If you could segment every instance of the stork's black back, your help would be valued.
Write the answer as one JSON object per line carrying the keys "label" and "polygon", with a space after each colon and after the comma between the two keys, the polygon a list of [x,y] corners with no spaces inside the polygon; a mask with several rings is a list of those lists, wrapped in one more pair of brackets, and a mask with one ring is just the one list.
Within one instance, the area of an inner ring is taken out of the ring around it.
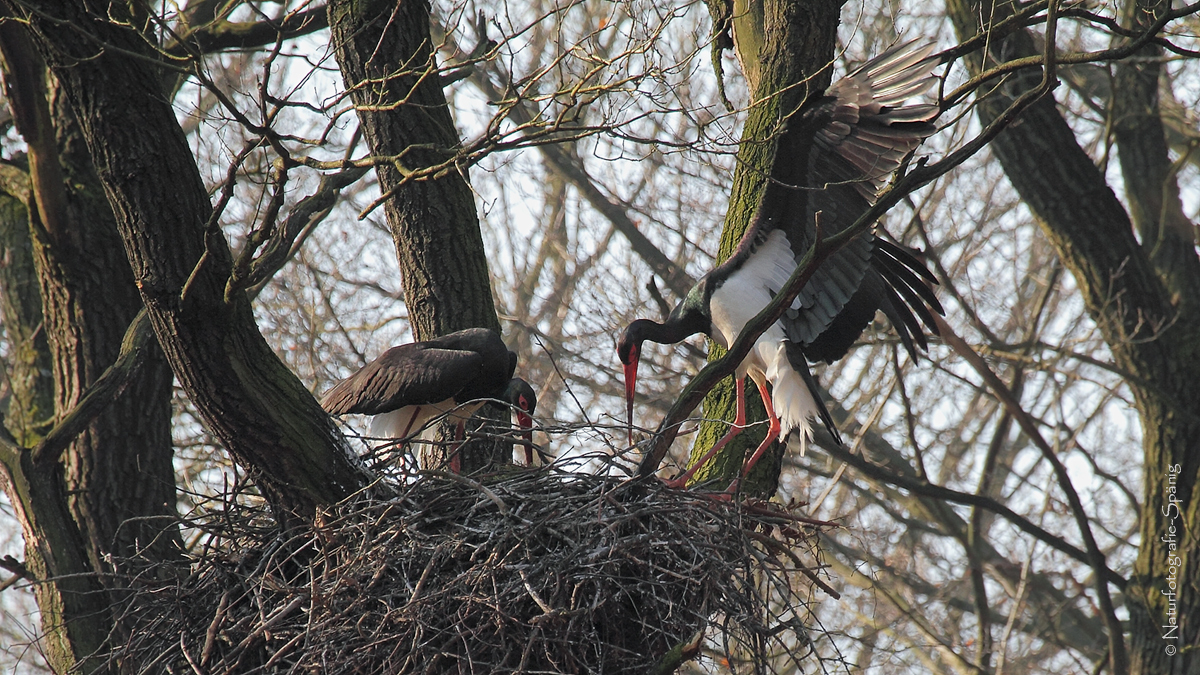
{"label": "stork's black back", "polygon": [[430,404],[452,399],[460,404],[472,400],[501,397],[515,370],[517,355],[508,350],[498,333],[489,329],[470,328],[425,341],[402,345],[392,348],[326,393],[321,402],[323,408],[331,414],[359,413],[373,415],[389,412],[406,406]]}

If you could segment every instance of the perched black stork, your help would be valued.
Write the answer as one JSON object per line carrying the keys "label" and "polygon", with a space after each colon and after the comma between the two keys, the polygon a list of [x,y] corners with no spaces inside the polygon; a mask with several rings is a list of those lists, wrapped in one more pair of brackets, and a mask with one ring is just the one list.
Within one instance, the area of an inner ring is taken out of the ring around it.
{"label": "perched black stork", "polygon": [[[907,155],[935,130],[932,121],[940,111],[932,104],[900,105],[907,99],[922,93],[935,83],[933,45],[915,47],[907,42],[878,55],[818,95],[811,96],[787,122],[779,141],[771,178],[754,219],[732,256],[700,279],[662,324],[642,318],[628,325],[618,344],[618,355],[624,367],[627,416],[631,426],[638,363],[643,342],[675,343],[701,332],[728,349],[744,327],[779,292],[816,236],[818,225],[826,238],[846,229],[869,208],[881,188]],[[888,317],[909,353],[916,357],[914,346],[928,347],[915,313],[934,335],[936,330],[929,307],[944,312],[925,281],[936,283],[932,274],[908,252],[867,230],[826,259],[811,277],[785,315],[761,335],[736,371],[736,418],[730,431],[672,485],[681,486],[746,425],[744,378],[749,375],[759,388],[769,419],[768,435],[743,466],[744,476],[773,440],[799,430],[802,454],[812,434],[810,419],[819,417],[837,441],[841,441],[807,364],[840,359],[880,309]]]}
{"label": "perched black stork", "polygon": [[[373,415],[370,435],[380,438],[406,439],[421,430],[434,418],[445,415],[457,424],[456,441],[463,440],[465,423],[488,400],[506,401],[516,408],[519,427],[522,431],[528,464],[532,464],[532,415],[536,408],[536,397],[531,386],[522,379],[513,377],[518,355],[509,351],[496,331],[482,328],[469,328],[428,340],[394,347],[328,391],[321,400],[322,407],[332,415],[355,413]],[[450,451],[450,469],[459,472],[458,443]]]}

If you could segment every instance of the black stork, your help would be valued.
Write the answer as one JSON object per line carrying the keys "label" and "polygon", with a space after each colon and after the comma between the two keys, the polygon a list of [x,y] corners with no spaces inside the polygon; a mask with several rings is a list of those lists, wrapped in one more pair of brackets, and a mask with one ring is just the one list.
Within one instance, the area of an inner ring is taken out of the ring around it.
{"label": "black stork", "polygon": [[517,411],[518,425],[523,433],[527,463],[532,465],[532,415],[536,408],[536,397],[532,388],[524,379],[513,377],[518,356],[507,349],[499,334],[490,329],[469,328],[428,340],[393,347],[327,392],[321,400],[322,407],[332,415],[359,413],[373,416],[370,435],[380,438],[404,439],[421,430],[434,418],[445,415],[457,424],[455,442],[450,452],[450,468],[457,473],[460,467],[457,448],[464,436],[465,423],[488,399],[509,402]]}
{"label": "black stork", "polygon": [[[904,157],[934,131],[937,105],[900,105],[909,98],[923,93],[937,81],[931,70],[937,65],[932,44],[915,48],[911,42],[885,51],[819,94],[809,97],[785,124],[767,188],[754,219],[732,256],[700,279],[662,324],[642,318],[629,324],[618,343],[618,355],[624,367],[627,416],[632,427],[633,401],[642,342],[674,343],[701,332],[728,349],[744,327],[782,288],[820,229],[827,238],[849,227],[869,206]],[[905,250],[867,230],[822,262],[783,317],[760,336],[736,372],[736,415],[732,429],[683,475],[668,484],[680,487],[746,425],[744,378],[748,374],[759,387],[769,420],[767,437],[744,464],[743,477],[775,438],[799,431],[802,454],[813,434],[810,419],[820,418],[839,444],[841,439],[821,398],[807,361],[833,362],[844,355],[880,309],[895,328],[908,352],[916,357],[914,346],[928,347],[915,313],[934,335],[937,331],[930,310],[945,313],[925,281],[937,283],[926,267]]]}

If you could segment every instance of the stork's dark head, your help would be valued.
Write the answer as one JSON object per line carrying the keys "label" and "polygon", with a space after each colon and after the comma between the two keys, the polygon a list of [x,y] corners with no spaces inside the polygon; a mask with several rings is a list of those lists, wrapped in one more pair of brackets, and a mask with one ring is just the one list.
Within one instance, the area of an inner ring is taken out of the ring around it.
{"label": "stork's dark head", "polygon": [[637,319],[628,325],[618,341],[617,348],[618,358],[624,366],[636,365],[640,357],[642,343],[648,339],[647,335],[657,323],[647,319]]}
{"label": "stork's dark head", "polygon": [[531,424],[531,416],[536,411],[537,401],[535,392],[529,383],[522,379],[516,377],[509,380],[502,398],[516,408],[519,425],[523,428],[529,428]]}
{"label": "stork's dark head", "polygon": [[637,373],[643,343],[648,340],[662,344],[675,344],[696,333],[708,334],[711,330],[711,321],[708,310],[708,276],[698,282],[672,311],[663,324],[647,319],[638,319],[629,324],[618,341],[617,352],[624,369],[627,422],[630,428],[630,444],[632,444],[632,428],[633,406]]}

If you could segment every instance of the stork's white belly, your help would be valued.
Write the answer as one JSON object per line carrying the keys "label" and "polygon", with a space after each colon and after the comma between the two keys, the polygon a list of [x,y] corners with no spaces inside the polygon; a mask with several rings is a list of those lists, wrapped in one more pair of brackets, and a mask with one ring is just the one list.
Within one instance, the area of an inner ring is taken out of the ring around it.
{"label": "stork's white belly", "polygon": [[424,429],[433,419],[445,415],[452,421],[464,421],[470,418],[484,402],[474,401],[459,406],[452,398],[436,403],[407,406],[389,412],[376,415],[372,418],[370,433],[372,437],[395,439],[410,437]]}
{"label": "stork's white belly", "polygon": [[[795,268],[795,261],[786,235],[780,230],[773,230],[754,253],[714,291],[710,300],[710,311],[716,340],[727,348],[736,338],[747,322],[770,302],[772,290],[782,289]],[[770,330],[779,329],[779,338],[783,339],[782,327],[778,323]],[[794,302],[792,307],[799,308],[798,303]]]}
{"label": "stork's white belly", "polygon": [[[786,238],[781,231],[776,230],[738,270],[727,277],[724,283],[712,293],[709,306],[714,340],[728,350],[747,323],[771,301],[770,288],[782,288],[795,266]],[[819,417],[819,408],[803,378],[791,365],[786,352],[786,336],[782,324],[776,322],[763,333],[738,368],[738,377],[749,376],[757,382],[770,384],[772,405],[781,422],[781,440],[794,428],[801,432],[802,451],[812,436],[812,426],[808,420]]]}
{"label": "stork's white belly", "polygon": [[[787,239],[782,231],[775,229],[739,269],[728,276],[712,294],[709,307],[713,330],[713,338],[727,350],[748,322],[771,301],[771,289],[783,288],[796,265]],[[754,369],[763,377],[777,350],[767,346],[777,344],[786,339],[782,325],[778,321],[763,333],[756,346],[739,367],[739,375],[747,375]]]}

